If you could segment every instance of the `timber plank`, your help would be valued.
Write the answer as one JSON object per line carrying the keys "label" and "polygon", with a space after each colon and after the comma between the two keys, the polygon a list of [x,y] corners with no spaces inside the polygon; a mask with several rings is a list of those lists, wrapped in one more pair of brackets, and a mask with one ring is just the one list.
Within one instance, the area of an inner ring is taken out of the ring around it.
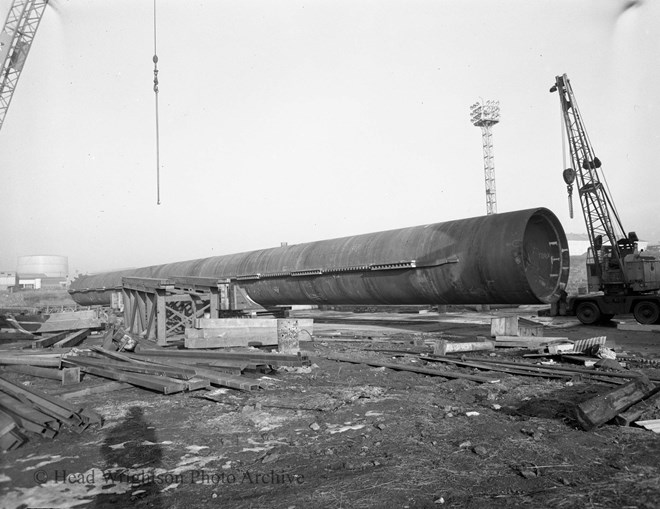
{"label": "timber plank", "polygon": [[648,410],[660,405],[660,386],[658,386],[646,397],[615,417],[614,422],[621,426],[628,426],[635,421],[636,421]]}
{"label": "timber plank", "polygon": [[90,334],[91,330],[90,328],[86,328],[70,334],[60,341],[59,341],[52,346],[55,348],[59,348],[76,346],[80,343]]}
{"label": "timber plank", "polygon": [[42,357],[33,355],[0,355],[0,365],[23,365],[59,368],[61,361],[59,356],[55,357],[47,356]]}

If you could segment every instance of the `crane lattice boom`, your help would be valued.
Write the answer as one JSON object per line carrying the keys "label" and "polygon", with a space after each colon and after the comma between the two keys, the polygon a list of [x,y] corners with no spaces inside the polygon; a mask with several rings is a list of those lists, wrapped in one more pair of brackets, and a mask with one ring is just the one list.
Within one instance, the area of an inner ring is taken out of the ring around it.
{"label": "crane lattice boom", "polygon": [[0,129],[1,129],[22,70],[38,27],[47,4],[49,0],[14,0],[7,17],[3,30],[0,34],[0,92]]}

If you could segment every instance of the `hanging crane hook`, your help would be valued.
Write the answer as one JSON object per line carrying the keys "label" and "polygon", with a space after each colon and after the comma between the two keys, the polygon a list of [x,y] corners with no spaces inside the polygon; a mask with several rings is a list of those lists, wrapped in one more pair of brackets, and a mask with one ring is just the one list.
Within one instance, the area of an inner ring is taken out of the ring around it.
{"label": "hanging crane hook", "polygon": [[573,188],[573,184],[577,176],[577,172],[572,168],[568,168],[563,171],[563,178],[567,186],[568,197],[569,211],[569,215],[571,219],[574,217],[573,208],[572,198]]}

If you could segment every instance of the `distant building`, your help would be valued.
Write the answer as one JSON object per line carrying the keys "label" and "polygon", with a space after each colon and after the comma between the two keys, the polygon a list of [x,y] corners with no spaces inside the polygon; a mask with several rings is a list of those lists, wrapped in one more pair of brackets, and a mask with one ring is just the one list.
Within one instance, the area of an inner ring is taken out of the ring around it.
{"label": "distant building", "polygon": [[54,255],[32,255],[28,256],[22,256],[18,258],[16,274],[16,284],[19,289],[57,289],[66,288],[68,275],[68,259],[66,256]]}
{"label": "distant building", "polygon": [[0,290],[9,290],[15,286],[16,278],[16,272],[0,272]]}

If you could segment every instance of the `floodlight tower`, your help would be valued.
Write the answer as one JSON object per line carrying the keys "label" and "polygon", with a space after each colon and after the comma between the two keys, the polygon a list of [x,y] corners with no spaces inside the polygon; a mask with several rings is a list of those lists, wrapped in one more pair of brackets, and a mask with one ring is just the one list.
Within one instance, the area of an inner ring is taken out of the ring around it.
{"label": "floodlight tower", "polygon": [[484,161],[485,183],[486,197],[487,215],[497,214],[496,195],[494,161],[492,135],[491,127],[499,122],[500,114],[500,110],[499,101],[489,100],[484,103],[482,99],[470,107],[470,115],[473,125],[480,127],[482,132],[483,155]]}

